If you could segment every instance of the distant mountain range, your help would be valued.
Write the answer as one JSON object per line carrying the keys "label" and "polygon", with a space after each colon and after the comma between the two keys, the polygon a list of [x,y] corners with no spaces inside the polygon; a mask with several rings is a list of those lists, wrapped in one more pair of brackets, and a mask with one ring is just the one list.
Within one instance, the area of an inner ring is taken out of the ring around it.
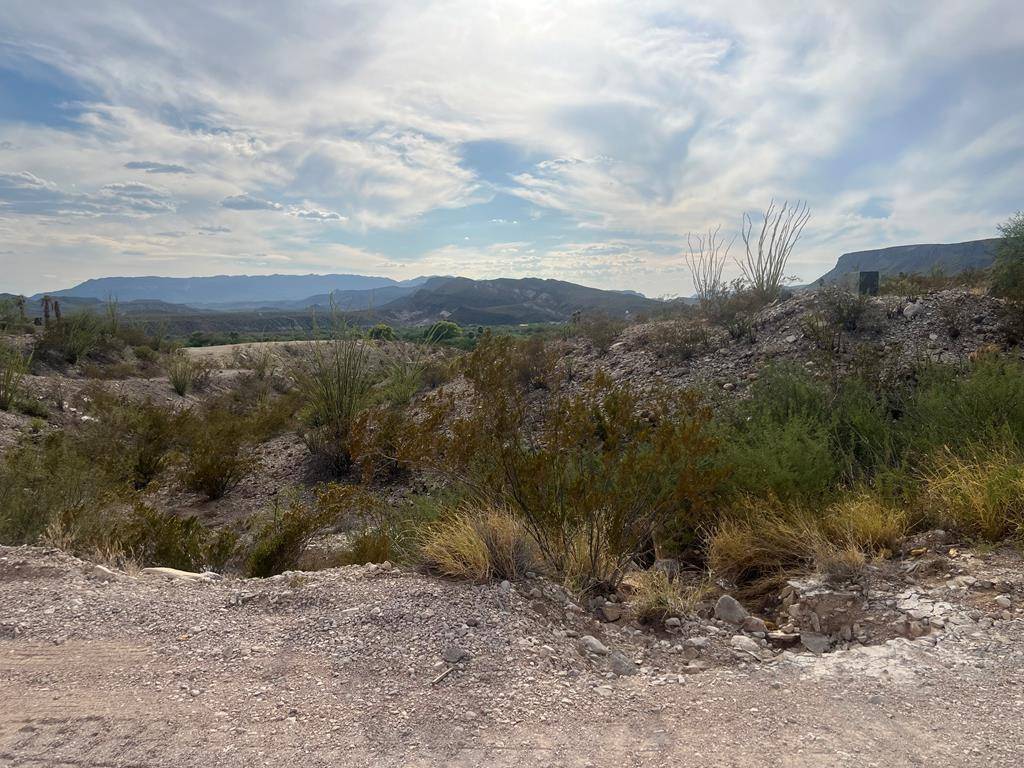
{"label": "distant mountain range", "polygon": [[[90,279],[74,287],[45,294],[60,300],[66,310],[97,308],[109,298],[116,298],[123,313],[134,315],[195,315],[214,312],[256,313],[261,317],[335,308],[346,313],[354,313],[368,322],[377,320],[405,324],[427,323],[443,317],[460,323],[490,325],[565,321],[576,311],[598,311],[618,316],[655,308],[661,303],[632,291],[601,290],[563,281],[532,278],[483,280],[436,276],[397,281],[387,278],[335,274],[321,275],[224,276],[189,278],[137,277],[113,277]],[[28,312],[39,315],[42,293],[29,299]]]}
{"label": "distant mountain range", "polygon": [[927,244],[898,246],[847,253],[840,256],[835,267],[815,282],[833,283],[845,280],[847,275],[853,275],[860,271],[879,271],[883,276],[901,274],[928,273],[939,267],[946,275],[957,274],[967,269],[985,269],[993,265],[998,237],[952,244]]}
{"label": "distant mountain range", "polygon": [[140,277],[108,277],[91,279],[71,288],[50,292],[49,296],[104,299],[115,297],[122,302],[141,300],[154,300],[197,307],[249,308],[266,302],[277,303],[302,301],[316,294],[323,294],[335,291],[363,291],[396,286],[416,286],[429,279],[424,277],[406,281],[396,281],[389,278],[346,274],[297,275],[218,276],[182,278],[148,276]]}
{"label": "distant mountain range", "polygon": [[[463,324],[496,325],[566,321],[577,311],[596,311],[619,317],[652,311],[664,304],[632,291],[601,290],[564,281],[533,278],[477,280],[462,277],[432,276],[399,281],[388,278],[347,274],[307,275],[225,276],[185,278],[149,277],[107,277],[88,280],[74,287],[47,294],[60,299],[63,310],[98,309],[109,298],[117,298],[121,312],[133,317],[171,318],[200,327],[218,323],[213,315],[248,314],[260,328],[271,324],[308,322],[311,308],[325,311],[333,307],[350,314],[360,322],[389,322],[395,324],[421,324],[444,318]],[[831,283],[844,280],[862,270],[876,270],[885,275],[932,272],[936,267],[951,275],[969,268],[988,268],[992,263],[998,238],[951,244],[907,245],[842,254],[835,267],[815,282]],[[41,294],[30,298],[27,309],[31,315],[41,314]]]}

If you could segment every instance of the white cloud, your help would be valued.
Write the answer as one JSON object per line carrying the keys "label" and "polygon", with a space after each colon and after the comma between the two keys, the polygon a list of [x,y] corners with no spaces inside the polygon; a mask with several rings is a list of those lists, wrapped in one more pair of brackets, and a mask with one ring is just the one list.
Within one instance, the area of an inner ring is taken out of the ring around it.
{"label": "white cloud", "polygon": [[[365,0],[309,2],[301,13],[285,6],[182,2],[125,7],[111,0],[66,5],[59,14],[39,14],[37,4],[15,0],[6,5],[0,57],[6,68],[42,61],[87,94],[51,123],[0,122],[0,221],[22,253],[89,260],[96,273],[125,269],[124,250],[167,261],[174,252],[158,232],[192,233],[174,240],[180,271],[201,271],[265,254],[304,256],[337,267],[339,257],[398,271],[403,263],[371,248],[344,250],[331,237],[413,233],[436,213],[467,209],[500,193],[527,201],[535,210],[486,210],[479,224],[519,223],[515,256],[501,242],[470,248],[426,250],[417,270],[473,274],[521,268],[646,289],[689,290],[671,255],[681,235],[717,222],[735,228],[741,212],[763,206],[771,196],[809,199],[814,214],[793,262],[806,279],[824,271],[841,251],[918,240],[956,240],[992,234],[995,223],[1016,207],[1024,171],[1024,87],[1014,73],[1024,66],[1024,11],[1013,1],[827,4],[650,0],[504,3],[404,1],[383,5]],[[520,148],[535,161],[496,181],[463,162],[462,143],[491,140]],[[38,274],[36,258],[20,259],[15,279],[27,284]],[[888,201],[888,216],[864,216],[863,205],[874,198]],[[564,223],[560,239],[540,231],[553,210]],[[159,176],[161,187],[135,188],[131,179]]]}
{"label": "white cloud", "polygon": [[221,207],[241,211],[272,210],[281,210],[283,206],[275,202],[259,198],[246,194],[241,194],[224,198],[220,203]]}

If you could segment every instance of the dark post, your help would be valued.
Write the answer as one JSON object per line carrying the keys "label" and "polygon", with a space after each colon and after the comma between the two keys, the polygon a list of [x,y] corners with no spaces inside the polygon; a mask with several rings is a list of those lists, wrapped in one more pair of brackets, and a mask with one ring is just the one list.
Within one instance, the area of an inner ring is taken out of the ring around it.
{"label": "dark post", "polygon": [[878,271],[861,271],[859,274],[859,294],[862,295],[876,296],[879,291],[879,284],[880,280]]}

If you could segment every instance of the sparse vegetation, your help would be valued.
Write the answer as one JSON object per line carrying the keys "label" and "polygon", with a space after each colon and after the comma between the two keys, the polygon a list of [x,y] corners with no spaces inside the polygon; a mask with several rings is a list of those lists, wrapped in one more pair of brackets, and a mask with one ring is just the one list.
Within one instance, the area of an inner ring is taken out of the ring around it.
{"label": "sparse vegetation", "polygon": [[18,351],[6,345],[0,344],[0,410],[7,411],[14,407],[20,397],[23,379],[31,364],[31,358],[23,355]]}
{"label": "sparse vegetation", "polygon": [[179,350],[168,356],[166,367],[167,374],[173,390],[180,396],[184,397],[195,390],[200,390],[207,384],[212,374],[212,369],[206,361],[195,359],[186,350]]}

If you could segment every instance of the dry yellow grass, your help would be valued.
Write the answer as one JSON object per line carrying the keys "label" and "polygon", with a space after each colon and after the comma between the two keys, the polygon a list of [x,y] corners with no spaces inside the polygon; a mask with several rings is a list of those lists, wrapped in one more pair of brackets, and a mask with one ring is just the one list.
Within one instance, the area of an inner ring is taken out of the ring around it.
{"label": "dry yellow grass", "polygon": [[670,616],[680,616],[692,611],[697,602],[707,593],[711,585],[707,579],[694,583],[683,583],[678,580],[670,581],[665,571],[652,569],[628,575],[624,583],[632,590],[631,604],[638,619],[646,622],[657,623]]}
{"label": "dry yellow grass", "polygon": [[923,498],[928,512],[938,524],[954,529],[967,536],[993,542],[1024,534],[1024,462],[1016,449],[1005,447],[977,452],[965,459],[946,451],[938,456],[926,472]]}
{"label": "dry yellow grass", "polygon": [[425,564],[439,573],[450,577],[479,581],[491,579],[518,580],[535,563],[534,543],[522,523],[504,509],[464,505],[424,531],[420,539],[420,553]]}

